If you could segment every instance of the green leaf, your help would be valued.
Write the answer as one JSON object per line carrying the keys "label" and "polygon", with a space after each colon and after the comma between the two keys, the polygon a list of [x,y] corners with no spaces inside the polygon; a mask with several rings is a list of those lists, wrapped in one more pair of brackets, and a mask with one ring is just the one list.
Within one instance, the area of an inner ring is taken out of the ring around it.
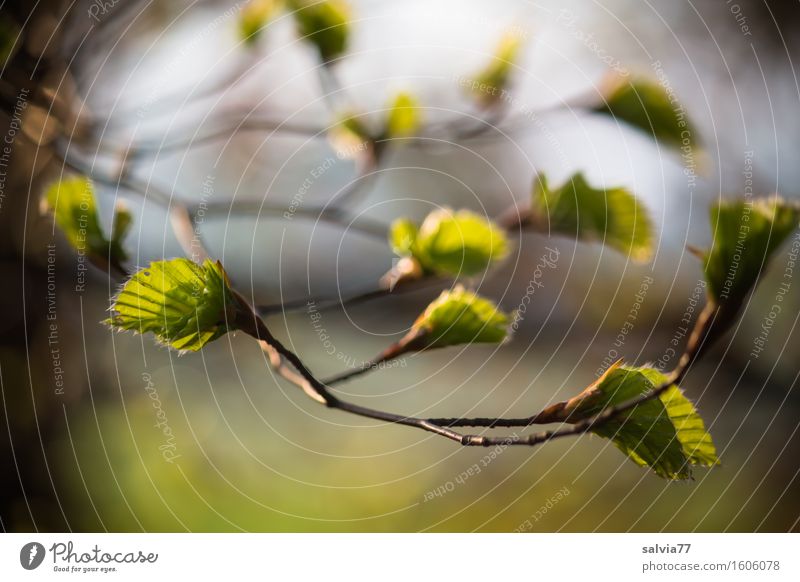
{"label": "green leaf", "polygon": [[494,224],[479,215],[467,210],[460,210],[454,213],[451,209],[444,208],[429,213],[416,233],[413,223],[405,219],[394,222],[390,235],[390,242],[395,252],[401,256],[412,256],[419,261],[425,271],[438,274],[457,276],[463,274],[469,276],[479,273],[507,256],[509,244],[505,233]]}
{"label": "green leaf", "polygon": [[46,204],[54,214],[56,222],[72,246],[80,252],[86,253],[96,259],[103,260],[110,259],[111,263],[119,265],[128,258],[122,246],[123,240],[131,220],[130,212],[123,210],[124,216],[115,215],[115,233],[109,242],[101,229],[92,182],[87,177],[73,177],[56,182],[48,188],[45,198]]}
{"label": "green leaf", "polygon": [[533,222],[542,228],[583,239],[599,241],[629,256],[636,261],[647,261],[652,253],[653,227],[646,210],[626,188],[618,187],[605,189],[591,187],[581,173],[576,173],[559,188],[550,190],[545,176],[540,174],[534,181],[531,210]]}
{"label": "green leaf", "polygon": [[[714,444],[695,408],[678,387],[673,385],[657,397],[647,401],[595,427],[592,432],[610,440],[624,453],[639,465],[651,467],[659,476],[670,479],[687,479],[692,477],[692,465],[711,466],[718,463]],[[651,368],[634,368],[622,366],[617,362],[602,377],[579,396],[567,402],[563,415],[570,423],[594,416],[607,408],[622,405],[653,390],[668,381],[666,376]]]}
{"label": "green leaf", "polygon": [[350,10],[348,3],[343,0],[289,0],[288,5],[294,11],[293,15],[297,23],[300,35],[315,45],[323,61],[328,62],[336,59],[344,53],[348,45]]}
{"label": "green leaf", "polygon": [[114,300],[112,307],[112,316],[105,322],[118,330],[130,330],[140,333],[152,332],[158,341],[179,350],[197,351],[207,343],[231,331],[237,306],[226,274],[220,263],[207,260],[200,266],[185,257],[170,260],[156,261],[135,273],[125,284]]}
{"label": "green leaf", "polygon": [[506,339],[508,334],[509,316],[498,309],[494,303],[471,292],[458,285],[452,290],[445,291],[431,303],[415,322],[406,338],[413,339],[412,345],[415,349],[436,348],[474,343],[499,343]]}
{"label": "green leaf", "polygon": [[394,221],[390,228],[390,244],[393,251],[400,256],[411,256],[413,248],[419,232],[417,225],[408,219],[402,218]]}
{"label": "green leaf", "polygon": [[386,138],[398,138],[407,137],[417,132],[421,124],[421,119],[419,111],[419,104],[412,94],[402,92],[397,94],[394,101],[391,106],[387,121],[386,134]]}
{"label": "green leaf", "polygon": [[704,261],[704,270],[710,296],[719,304],[726,301],[735,306],[741,304],[750,290],[755,286],[762,271],[768,264],[772,254],[797,227],[800,222],[800,207],[775,196],[767,199],[761,198],[750,202],[741,200],[731,201],[721,201],[712,206],[710,216],[714,234],[711,249],[701,254]]}
{"label": "green leaf", "polygon": [[513,67],[520,51],[522,44],[522,37],[514,31],[505,34],[498,45],[491,62],[476,75],[469,89],[474,97],[482,106],[486,107],[494,104],[500,100],[504,90],[508,87]]}
{"label": "green leaf", "polygon": [[264,28],[282,6],[281,0],[251,0],[240,10],[238,25],[240,36],[242,40],[251,45],[255,44],[261,35]]}
{"label": "green leaf", "polygon": [[689,156],[693,150],[699,150],[699,135],[680,104],[660,83],[651,80],[638,78],[631,79],[621,78],[613,84],[604,99],[604,103],[596,108],[597,112],[609,115],[615,119],[620,120],[643,132],[666,145],[681,150]]}

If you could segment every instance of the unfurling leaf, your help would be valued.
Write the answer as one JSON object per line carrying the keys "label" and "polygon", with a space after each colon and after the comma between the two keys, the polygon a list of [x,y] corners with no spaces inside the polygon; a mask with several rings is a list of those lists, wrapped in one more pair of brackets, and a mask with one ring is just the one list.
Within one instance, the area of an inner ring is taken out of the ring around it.
{"label": "unfurling leaf", "polygon": [[348,43],[350,11],[348,3],[343,0],[289,0],[288,4],[298,25],[299,34],[307,40],[315,45],[323,61],[327,62],[335,60],[345,52]]}
{"label": "unfurling leaf", "polygon": [[152,332],[158,341],[179,350],[197,351],[207,343],[223,335],[231,329],[238,304],[234,297],[226,274],[220,263],[207,260],[200,266],[185,257],[170,260],[156,261],[135,273],[125,284],[114,300],[112,307],[112,316],[105,322],[118,330],[130,330],[141,333]]}
{"label": "unfurling leaf", "polygon": [[540,174],[534,181],[531,210],[532,219],[542,230],[553,231],[582,239],[598,241],[624,253],[637,261],[645,261],[650,258],[652,251],[653,228],[646,210],[631,192],[621,187],[607,188],[595,188],[589,185],[581,173],[577,173],[556,189],[549,188],[546,177]]}
{"label": "unfurling leaf", "polygon": [[421,124],[421,117],[419,111],[419,104],[412,94],[402,92],[397,94],[391,106],[387,120],[385,133],[387,138],[398,138],[407,137],[414,134],[419,128]]}
{"label": "unfurling leaf", "polygon": [[454,213],[449,209],[445,208],[429,213],[417,231],[414,224],[404,218],[394,222],[390,232],[390,242],[395,252],[401,256],[410,256],[417,260],[426,272],[444,275],[474,275],[484,270],[492,264],[507,257],[509,244],[505,233],[490,221],[468,210],[461,210]]}
{"label": "unfurling leaf", "polygon": [[[692,465],[711,466],[718,463],[714,444],[695,408],[678,387],[673,385],[659,395],[596,426],[592,432],[609,439],[623,452],[639,465],[651,467],[659,476],[670,479],[687,479],[692,477]],[[601,378],[581,394],[566,403],[563,410],[562,419],[571,422],[593,417],[607,408],[622,405],[657,388],[668,381],[666,376],[651,368],[634,368],[622,366],[617,362]]]}
{"label": "unfurling leaf", "polygon": [[[370,367],[374,367],[410,352],[476,343],[501,343],[508,337],[509,316],[498,309],[494,303],[458,285],[451,290],[443,291],[437,299],[430,303],[423,313],[417,318],[406,335],[399,341],[391,345],[371,361]],[[330,385],[343,381],[354,375],[351,371],[324,381]]]}
{"label": "unfurling leaf", "polygon": [[115,266],[120,266],[127,258],[122,243],[131,223],[130,213],[122,206],[118,205],[114,220],[111,240],[107,239],[101,228],[92,182],[86,177],[75,177],[62,180],[50,186],[46,193],[45,202],[47,206],[54,214],[56,222],[72,246],[81,253],[86,253],[93,261],[108,261]]}
{"label": "unfurling leaf", "polygon": [[474,343],[499,343],[506,339],[508,334],[509,316],[498,309],[494,303],[471,292],[458,285],[452,290],[445,291],[430,304],[414,323],[407,336],[411,349],[437,348]]}
{"label": "unfurling leaf", "polygon": [[800,205],[789,203],[778,196],[751,201],[722,201],[712,206],[710,219],[714,234],[711,249],[699,253],[704,261],[704,269],[710,297],[719,305],[727,303],[737,308],[756,284],[761,272],[768,265],[771,255],[800,224]]}
{"label": "unfurling leaf", "polygon": [[417,225],[408,219],[402,218],[394,221],[390,228],[390,244],[393,251],[400,256],[411,256],[413,251],[414,244],[417,238],[419,230]]}
{"label": "unfurling leaf", "polygon": [[610,89],[604,96],[604,103],[597,107],[595,111],[609,115],[615,119],[626,123],[666,145],[680,150],[687,155],[691,155],[696,149],[699,154],[699,139],[698,134],[682,107],[666,88],[655,81],[637,78],[631,80],[623,77],[610,85]]}
{"label": "unfurling leaf", "polygon": [[238,26],[241,39],[249,44],[254,44],[259,38],[264,28],[282,6],[281,0],[250,0],[240,11]]}
{"label": "unfurling leaf", "polygon": [[487,107],[496,103],[503,97],[503,92],[509,85],[512,70],[522,45],[522,38],[515,30],[505,34],[498,45],[491,62],[480,72],[476,75],[473,81],[468,87],[473,96],[480,105]]}

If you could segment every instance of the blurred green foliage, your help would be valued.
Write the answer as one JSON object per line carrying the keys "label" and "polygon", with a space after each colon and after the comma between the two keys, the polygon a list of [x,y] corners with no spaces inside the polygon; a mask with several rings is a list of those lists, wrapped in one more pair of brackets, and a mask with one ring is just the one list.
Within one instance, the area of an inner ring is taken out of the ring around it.
{"label": "blurred green foliage", "polygon": [[653,226],[645,208],[626,188],[595,188],[588,183],[581,173],[576,173],[558,188],[550,188],[545,175],[541,174],[534,178],[531,209],[533,218],[542,228],[579,239],[599,241],[629,256],[635,261],[646,261],[652,256]]}
{"label": "blurred green foliage", "polygon": [[426,272],[447,275],[474,275],[483,271],[491,265],[503,260],[508,255],[509,245],[505,232],[484,217],[467,210],[452,211],[446,207],[432,212],[426,217],[419,228],[407,219],[398,219],[392,225],[389,238],[393,250],[401,256],[413,256]]}

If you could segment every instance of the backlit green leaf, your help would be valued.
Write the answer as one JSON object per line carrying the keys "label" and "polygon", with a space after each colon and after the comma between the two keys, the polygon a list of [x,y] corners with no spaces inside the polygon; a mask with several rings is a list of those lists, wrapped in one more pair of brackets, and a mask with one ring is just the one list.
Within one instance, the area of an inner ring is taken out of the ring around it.
{"label": "backlit green leaf", "polygon": [[[623,452],[639,465],[649,466],[660,476],[671,479],[686,479],[692,477],[691,465],[711,466],[718,463],[715,448],[701,418],[692,404],[677,386],[672,386],[657,397],[647,401],[593,428],[592,432],[609,439]],[[599,380],[580,395],[567,403],[564,413],[567,420],[573,422],[594,416],[609,407],[621,405],[653,390],[668,381],[665,375],[652,368],[633,368],[622,366],[617,363],[612,366]]]}
{"label": "backlit green leaf", "polygon": [[197,351],[207,343],[231,330],[237,304],[232,294],[227,276],[220,263],[207,260],[200,266],[185,257],[170,260],[156,261],[135,273],[125,284],[114,300],[112,307],[112,316],[105,322],[113,327],[122,330],[130,330],[140,333],[152,332],[158,341],[179,350]]}
{"label": "backlit green leaf", "polygon": [[84,177],[73,177],[56,182],[48,188],[45,199],[47,205],[54,214],[56,222],[72,246],[81,253],[85,253],[97,260],[109,259],[112,264],[119,265],[128,259],[122,244],[131,222],[130,213],[124,209],[116,211],[112,240],[108,240],[101,229],[92,181]]}
{"label": "backlit green leaf", "polygon": [[410,136],[417,132],[421,124],[420,107],[418,102],[410,93],[402,92],[396,96],[394,101],[391,106],[387,121],[386,133],[386,137],[391,138],[398,138]]}
{"label": "backlit green leaf", "polygon": [[512,70],[522,45],[522,37],[514,31],[505,34],[498,45],[491,62],[475,76],[473,81],[468,87],[475,99],[483,106],[490,106],[502,99],[502,91],[508,88]]}
{"label": "backlit green leaf", "polygon": [[509,316],[498,309],[494,303],[471,292],[459,285],[452,290],[445,291],[427,307],[423,314],[416,320],[408,337],[416,338],[413,344],[417,349],[428,348],[437,348],[474,343],[498,343],[503,341],[508,335]]}
{"label": "backlit green leaf", "polygon": [[484,270],[492,264],[505,258],[508,253],[508,241],[505,233],[494,224],[479,215],[467,210],[454,211],[445,208],[429,213],[416,233],[413,223],[407,220],[395,222],[391,230],[390,241],[395,252],[402,256],[412,256],[417,259],[425,271],[445,275],[474,275]]}
{"label": "backlit green leaf", "polygon": [[413,251],[414,244],[418,235],[418,228],[411,220],[402,218],[394,221],[391,226],[390,231],[390,243],[393,251],[400,256],[411,256]]}
{"label": "backlit green leaf", "polygon": [[238,24],[240,36],[246,43],[253,44],[258,40],[264,28],[274,16],[281,7],[283,3],[279,0],[250,0],[240,11]]}
{"label": "backlit green leaf", "polygon": [[553,231],[580,239],[598,241],[624,253],[637,261],[647,261],[652,253],[653,228],[646,210],[631,192],[622,187],[606,188],[595,188],[589,185],[581,173],[577,173],[556,189],[549,188],[545,175],[539,175],[534,181],[531,210],[533,222],[544,230]]}
{"label": "backlit green leaf", "polygon": [[772,254],[800,224],[800,207],[775,196],[767,199],[757,199],[753,201],[720,201],[711,208],[711,222],[714,233],[711,249],[702,254],[709,294],[719,305],[726,301],[738,306],[756,284],[761,272],[767,265]]}
{"label": "backlit green leaf", "polygon": [[605,98],[605,102],[596,108],[597,112],[609,115],[615,119],[628,124],[668,146],[679,149],[687,155],[691,155],[692,150],[698,150],[699,138],[696,130],[688,118],[683,108],[671,92],[655,81],[638,78],[631,79],[621,78],[613,85]]}
{"label": "backlit green leaf", "polygon": [[328,62],[336,59],[344,53],[348,45],[350,10],[348,3],[343,0],[289,0],[288,4],[298,25],[299,34],[307,40],[315,45],[323,61]]}

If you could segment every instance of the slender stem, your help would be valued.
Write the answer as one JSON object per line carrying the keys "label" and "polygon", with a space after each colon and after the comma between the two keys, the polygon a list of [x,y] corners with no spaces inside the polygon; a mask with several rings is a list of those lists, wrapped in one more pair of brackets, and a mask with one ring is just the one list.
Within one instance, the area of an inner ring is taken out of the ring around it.
{"label": "slender stem", "polygon": [[[395,414],[359,406],[334,397],[328,389],[330,382],[318,381],[297,356],[275,339],[255,312],[250,307],[250,315],[246,317],[243,330],[269,343],[290,362],[322,398],[327,406],[368,418],[419,428],[458,442],[463,446],[532,446],[563,437],[581,435],[645,402],[655,398],[679,382],[685,375],[691,365],[704,350],[708,342],[719,336],[713,329],[715,317],[719,310],[715,303],[709,302],[698,319],[684,355],[677,366],[668,376],[666,381],[649,392],[620,405],[607,408],[592,417],[575,422],[572,426],[523,436],[515,434],[508,436],[464,435],[452,430],[454,426],[480,426],[488,428],[507,427],[526,427],[534,424],[551,423],[560,419],[559,413],[563,410],[565,403],[557,403],[530,417],[518,419],[488,418],[463,419],[459,418],[424,419]],[[246,319],[256,323],[254,328],[246,325]]]}
{"label": "slender stem", "polygon": [[[226,138],[238,133],[261,131],[279,132],[314,137],[324,137],[324,129],[320,129],[293,124],[286,122],[278,122],[266,119],[247,119],[231,123],[201,136],[165,142],[156,140],[135,144],[130,147],[131,156],[138,158],[151,155],[161,155],[175,151],[183,151],[218,140]],[[107,148],[120,149],[124,146],[106,143],[102,144]]]}
{"label": "slender stem", "polygon": [[[388,227],[385,223],[362,216],[353,221],[346,220],[344,211],[335,207],[306,207],[302,206],[293,210],[290,215],[292,218],[299,217],[310,220],[323,222],[345,228],[375,239],[386,240]],[[203,211],[207,217],[216,214],[229,215],[272,215],[283,216],[288,212],[287,208],[265,205],[262,201],[238,200],[233,200],[225,202],[206,202]],[[199,203],[186,205],[189,211],[194,216],[200,209]]]}
{"label": "slender stem", "polygon": [[[608,420],[660,395],[672,386],[679,384],[697,359],[721,334],[717,324],[720,307],[713,301],[709,301],[698,318],[685,350],[677,366],[667,377],[667,381],[648,392],[617,406],[606,408],[593,417],[576,422],[571,428],[549,433],[547,439],[579,434],[586,432]],[[468,426],[493,428],[504,427],[525,427],[536,424],[552,423],[556,413],[566,403],[560,402],[532,416],[521,418],[430,418],[430,422],[440,425],[450,427]],[[727,326],[730,322],[724,322],[720,325]]]}
{"label": "slender stem", "polygon": [[312,303],[317,310],[343,306],[350,308],[377,299],[420,291],[440,286],[444,280],[437,276],[429,276],[417,280],[405,281],[397,285],[392,290],[383,287],[345,298],[337,297],[328,297],[317,299],[310,298],[269,305],[257,306],[258,314],[265,316],[277,313],[285,313],[307,308]]}
{"label": "slender stem", "polygon": [[383,363],[392,360],[402,351],[398,348],[398,344],[393,344],[377,357],[359,367],[352,368],[323,380],[326,385],[332,386],[349,380],[372,371],[377,368]]}
{"label": "slender stem", "polygon": [[270,345],[281,356],[291,363],[300,375],[313,389],[321,398],[328,407],[337,409],[357,415],[377,420],[416,427],[462,443],[466,437],[452,430],[436,425],[425,419],[410,417],[368,408],[342,400],[333,395],[325,384],[316,378],[295,353],[284,346],[269,330],[263,321],[242,296],[234,291],[234,296],[238,303],[234,323],[237,328]]}

